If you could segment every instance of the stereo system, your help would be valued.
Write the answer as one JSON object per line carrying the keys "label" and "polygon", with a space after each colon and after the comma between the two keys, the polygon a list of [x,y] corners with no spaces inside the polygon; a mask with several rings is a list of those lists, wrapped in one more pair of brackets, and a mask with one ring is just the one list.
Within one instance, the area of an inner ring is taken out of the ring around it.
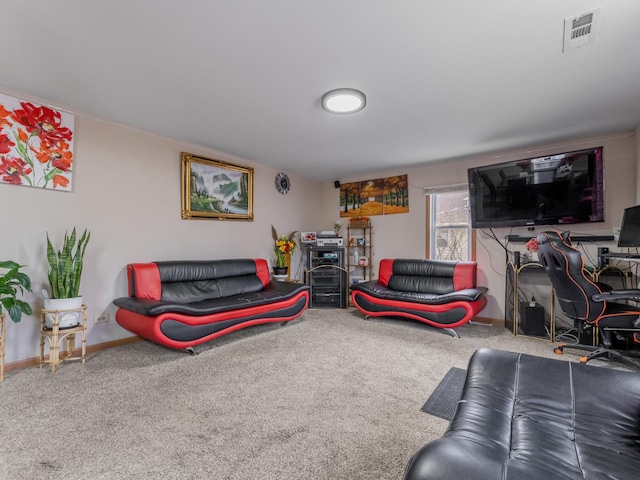
{"label": "stereo system", "polygon": [[320,247],[325,246],[335,246],[342,247],[343,245],[343,238],[341,237],[326,237],[318,236],[316,241],[316,245]]}

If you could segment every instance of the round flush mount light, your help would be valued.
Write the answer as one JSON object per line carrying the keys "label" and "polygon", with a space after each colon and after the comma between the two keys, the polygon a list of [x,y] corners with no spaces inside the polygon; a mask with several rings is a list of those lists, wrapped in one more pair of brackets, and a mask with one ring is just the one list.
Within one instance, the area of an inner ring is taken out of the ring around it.
{"label": "round flush mount light", "polygon": [[332,90],[324,94],[322,98],[322,107],[328,112],[336,114],[348,114],[355,113],[363,109],[366,104],[366,98],[363,92],[355,89],[345,88],[341,88]]}

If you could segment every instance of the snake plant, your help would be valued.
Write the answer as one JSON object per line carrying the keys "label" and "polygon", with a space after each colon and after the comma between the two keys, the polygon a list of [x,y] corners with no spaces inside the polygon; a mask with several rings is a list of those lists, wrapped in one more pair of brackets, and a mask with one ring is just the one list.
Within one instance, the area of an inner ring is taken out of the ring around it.
{"label": "snake plant", "polygon": [[[90,238],[90,233],[85,229],[76,246],[76,230],[74,226],[71,235],[65,234],[62,249],[56,252],[51,242],[47,232],[47,257],[50,267],[48,277],[51,288],[52,298],[60,299],[63,298],[71,298],[79,296],[79,290],[83,264],[83,259],[86,248]],[[73,250],[75,246],[75,253]]]}
{"label": "snake plant", "polygon": [[33,310],[28,303],[17,299],[18,291],[23,295],[25,290],[31,292],[31,281],[28,275],[19,270],[24,266],[12,261],[1,261],[0,268],[8,270],[4,274],[0,274],[0,314],[3,309],[7,311],[11,319],[16,323],[20,321],[22,314],[31,315]]}

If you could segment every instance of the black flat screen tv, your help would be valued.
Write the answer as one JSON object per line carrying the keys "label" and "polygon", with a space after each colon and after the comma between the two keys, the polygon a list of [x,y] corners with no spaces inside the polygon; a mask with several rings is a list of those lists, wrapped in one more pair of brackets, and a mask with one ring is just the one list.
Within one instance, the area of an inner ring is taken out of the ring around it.
{"label": "black flat screen tv", "polygon": [[604,222],[604,186],[603,147],[593,148],[472,168],[468,169],[469,200],[472,228],[508,227]]}

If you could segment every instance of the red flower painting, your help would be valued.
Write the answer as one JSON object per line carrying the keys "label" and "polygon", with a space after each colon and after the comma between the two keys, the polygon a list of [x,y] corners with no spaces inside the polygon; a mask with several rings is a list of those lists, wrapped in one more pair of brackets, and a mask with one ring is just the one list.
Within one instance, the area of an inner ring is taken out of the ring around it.
{"label": "red flower painting", "polygon": [[18,100],[12,97],[0,94],[0,182],[61,190],[71,190],[73,159],[73,116],[67,113],[63,113],[49,107]]}

